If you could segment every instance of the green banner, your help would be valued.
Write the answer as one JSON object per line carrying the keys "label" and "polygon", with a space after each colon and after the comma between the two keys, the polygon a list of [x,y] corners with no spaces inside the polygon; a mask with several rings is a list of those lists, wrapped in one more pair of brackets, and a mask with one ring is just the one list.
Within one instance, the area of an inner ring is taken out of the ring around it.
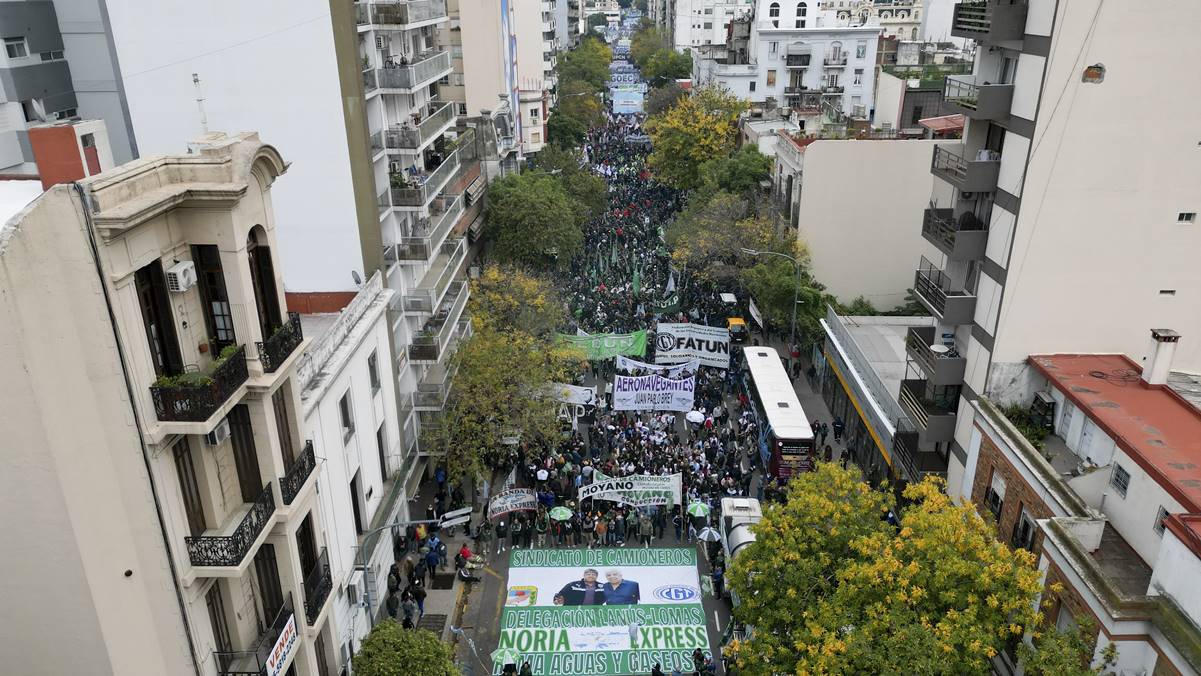
{"label": "green banner", "polygon": [[585,336],[577,336],[565,334],[557,334],[559,342],[572,345],[584,352],[589,360],[597,361],[611,358],[618,355],[631,356],[644,356],[646,351],[646,330],[641,330],[627,334],[596,334]]}
{"label": "green banner", "polygon": [[667,314],[679,312],[680,306],[679,293],[672,293],[666,298],[651,304],[652,312],[659,314]]}

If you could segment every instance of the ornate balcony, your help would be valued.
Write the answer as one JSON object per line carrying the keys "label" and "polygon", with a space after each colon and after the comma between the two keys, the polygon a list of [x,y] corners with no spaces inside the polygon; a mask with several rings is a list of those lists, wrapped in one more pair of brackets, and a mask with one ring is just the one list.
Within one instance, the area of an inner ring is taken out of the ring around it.
{"label": "ornate balcony", "polygon": [[985,43],[992,43],[1019,40],[1023,38],[1026,20],[1027,4],[1026,0],[978,0],[967,2],[960,2],[954,6],[951,35],[957,37],[968,38]]}
{"label": "ornate balcony", "polygon": [[275,504],[272,486],[269,482],[259,495],[230,535],[207,535],[186,537],[185,541],[192,566],[235,567],[240,565],[270,520],[275,510]]}
{"label": "ornate balcony", "polygon": [[150,389],[158,420],[165,422],[204,422],[220,409],[249,377],[245,356],[245,346],[238,346],[237,350],[223,358],[217,360],[207,373],[191,372],[167,378],[160,378]]}
{"label": "ornate balcony", "polygon": [[983,258],[986,248],[988,235],[986,224],[970,212],[966,212],[958,218],[954,218],[952,209],[927,208],[924,212],[922,231],[923,237],[937,247],[952,260],[967,260]]}
{"label": "ornate balcony", "polygon": [[827,67],[845,67],[848,63],[848,55],[845,53],[835,56],[826,56],[823,60],[823,65]]}
{"label": "ornate balcony", "polygon": [[313,441],[308,439],[302,452],[285,474],[279,481],[281,497],[285,505],[290,505],[298,494],[308,478],[316,467]]}
{"label": "ornate balcony", "polygon": [[332,578],[327,549],[323,547],[318,558],[316,565],[306,575],[304,582],[305,606],[306,618],[310,627],[314,624],[326,602],[332,589]]}
{"label": "ornate balcony", "polygon": [[288,319],[283,326],[278,329],[265,341],[257,343],[259,358],[265,372],[274,373],[303,341],[303,334],[299,314],[295,312],[288,312]]}

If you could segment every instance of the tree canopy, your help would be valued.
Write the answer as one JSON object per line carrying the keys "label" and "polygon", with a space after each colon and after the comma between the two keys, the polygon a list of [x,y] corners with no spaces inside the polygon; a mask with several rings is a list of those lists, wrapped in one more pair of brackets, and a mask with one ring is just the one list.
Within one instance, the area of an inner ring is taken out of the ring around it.
{"label": "tree canopy", "polygon": [[550,344],[554,339],[556,330],[566,324],[567,312],[556,288],[549,280],[509,266],[488,265],[482,271],[479,277],[471,282],[471,292],[468,307],[474,326],[479,330],[518,331]]}
{"label": "tree canopy", "polygon": [[496,255],[504,261],[544,268],[556,266],[564,269],[582,246],[583,238],[581,227],[586,208],[570,196],[559,179],[543,172],[527,172],[507,176],[492,183],[488,191],[488,205],[485,214],[487,235],[496,242]]}
{"label": "tree canopy", "polygon": [[556,70],[561,88],[571,81],[581,81],[587,83],[596,91],[602,91],[609,79],[609,64],[612,57],[611,50],[596,36],[589,35],[582,38],[577,47],[561,55],[556,65]]}
{"label": "tree canopy", "polygon": [[688,94],[676,81],[669,81],[660,86],[650,89],[647,95],[645,105],[645,112],[650,116],[658,115],[670,108]]}
{"label": "tree canopy", "polygon": [[644,67],[648,60],[657,52],[662,49],[671,49],[671,43],[670,36],[662,29],[649,22],[644,22],[631,38],[629,55],[631,61],[640,68]]}
{"label": "tree canopy", "polygon": [[604,107],[597,90],[589,82],[581,80],[570,80],[561,84],[558,95],[557,104],[552,114],[567,115],[581,122],[585,128],[589,128],[600,125],[604,119]]}
{"label": "tree canopy", "polygon": [[657,86],[680,79],[690,78],[692,74],[692,58],[690,50],[686,49],[682,52],[678,52],[669,47],[657,51],[651,55],[642,68],[642,74],[651,86]]}
{"label": "tree canopy", "polygon": [[667,240],[672,249],[672,257],[677,267],[685,267],[700,279],[712,282],[727,282],[737,278],[740,268],[750,263],[749,259],[741,252],[741,248],[760,249],[771,243],[773,227],[770,221],[752,216],[747,201],[736,195],[723,192],[709,194],[698,191],[692,194],[685,208],[666,230]]}
{"label": "tree canopy", "polygon": [[761,153],[756,146],[746,145],[728,157],[718,158],[707,161],[700,168],[706,187],[748,197],[760,189],[761,182],[771,178],[772,159]]}
{"label": "tree canopy", "polygon": [[548,146],[535,155],[534,165],[536,169],[555,175],[561,182],[567,192],[578,204],[582,209],[581,220],[585,221],[600,214],[606,210],[608,202],[608,186],[602,178],[582,167],[583,159],[582,153],[577,149],[567,149],[557,146]]}
{"label": "tree canopy", "polygon": [[857,470],[844,470],[832,463],[819,463],[817,470],[791,479],[785,504],[768,506],[755,531],[757,540],[729,566],[729,583],[742,602],[734,612],[739,621],[755,626],[751,637],[730,647],[741,674],[788,673],[987,673],[989,661],[999,650],[1041,621],[1034,603],[1042,588],[1032,553],[1008,548],[970,506],[954,506],[935,478],[908,487],[903,495],[910,501],[897,528],[883,518],[893,506],[890,492],[874,490],[860,480]]}
{"label": "tree canopy", "polygon": [[360,676],[457,676],[460,672],[454,663],[452,648],[429,630],[406,630],[390,618],[375,626],[362,642],[359,651],[353,658],[354,672]]}
{"label": "tree canopy", "polygon": [[716,157],[724,157],[733,152],[737,138],[737,119],[747,104],[725,90],[715,87],[703,87],[662,113],[647,120],[645,127],[653,142],[653,150],[648,159],[648,165],[659,180],[677,189],[688,190],[698,187],[701,183],[700,165]]}

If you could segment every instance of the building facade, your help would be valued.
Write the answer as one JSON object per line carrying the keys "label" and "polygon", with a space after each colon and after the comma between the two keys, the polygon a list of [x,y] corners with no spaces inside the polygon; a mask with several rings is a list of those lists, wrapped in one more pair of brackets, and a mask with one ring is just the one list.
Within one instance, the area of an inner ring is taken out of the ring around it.
{"label": "building facade", "polygon": [[818,4],[823,13],[833,18],[836,26],[863,26],[870,25],[879,26],[884,37],[915,41],[921,39],[921,32],[924,19],[923,0],[826,0]]}
{"label": "building facade", "polygon": [[753,15],[732,21],[730,38],[724,46],[702,49],[694,62],[694,78],[700,84],[717,83],[744,99],[765,104],[772,102],[778,107],[823,112],[836,121],[869,117],[873,106],[875,64],[880,30],[875,27],[826,27],[810,16],[808,2],[782,3],[760,0]]}
{"label": "building facade", "polygon": [[[1090,619],[1097,637],[1097,658],[1111,644],[1118,650],[1114,673],[1201,673],[1201,602],[1191,581],[1201,572],[1201,525],[1195,464],[1201,415],[1195,404],[1173,389],[1166,378],[1178,336],[1172,331],[1155,331],[1153,359],[1142,367],[1123,354],[1033,355],[1028,360],[1032,373],[1030,406],[1003,407],[983,398],[973,401],[974,419],[968,455],[970,487],[964,487],[983,515],[996,523],[998,536],[1011,545],[1035,552],[1047,583],[1048,620],[1063,631]],[[1000,673],[1018,673],[1016,655],[1007,649],[995,661]],[[1031,428],[1039,430],[1040,439],[1027,438]]]}
{"label": "building facade", "polygon": [[[667,24],[675,49],[682,51],[686,49],[695,49],[704,45],[725,45],[730,23],[736,18],[750,15],[754,10],[754,0],[674,0],[670,5],[671,11]],[[656,3],[651,3],[650,9]]]}
{"label": "building facade", "polygon": [[[332,662],[327,608],[332,585],[324,560],[327,526],[317,506],[314,443],[302,434],[296,367],[307,344],[296,314],[286,313],[270,187],[288,166],[276,150],[251,134],[207,137],[187,154],[142,159],[71,185],[54,186],[6,224],[2,256],[5,344],[12,348],[3,363],[7,394],[2,427],[20,441],[6,457],[5,498],[18,500],[4,514],[39,514],[36,521],[8,518],[4,530],[23,544],[3,560],[10,604],[9,667],[20,672],[143,674],[162,673],[225,674],[270,667],[279,673],[318,674]],[[75,636],[79,651],[47,645],[50,624]],[[45,406],[68,406],[77,425],[51,425]]]}

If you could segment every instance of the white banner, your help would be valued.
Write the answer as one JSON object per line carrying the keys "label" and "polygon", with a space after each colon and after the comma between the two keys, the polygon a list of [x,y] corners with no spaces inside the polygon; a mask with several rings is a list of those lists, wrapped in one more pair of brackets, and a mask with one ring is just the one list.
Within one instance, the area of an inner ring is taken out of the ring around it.
{"label": "white banner", "polygon": [[622,504],[637,507],[656,505],[682,504],[682,475],[678,473],[670,475],[636,475],[618,478],[609,477],[599,471],[594,471],[593,483],[580,487],[578,495],[579,499],[591,498],[608,500]]}
{"label": "white banner", "polygon": [[670,378],[679,378],[683,375],[689,376],[695,374],[699,367],[699,360],[691,360],[685,363],[677,365],[662,365],[650,364],[632,359],[619,354],[616,358],[616,368],[623,371],[644,370]]}
{"label": "white banner", "polygon": [[626,410],[644,411],[659,410],[684,412],[692,410],[695,391],[695,376],[685,379],[670,379],[658,375],[638,376],[628,376],[616,375],[613,390],[613,410],[619,411]]}
{"label": "white banner", "polygon": [[761,329],[764,328],[764,323],[760,312],[753,298],[750,298],[749,303],[749,311],[752,318]]}
{"label": "white banner", "polygon": [[488,519],[492,519],[505,514],[516,511],[536,511],[538,503],[536,493],[531,489],[510,489],[499,493],[489,501],[488,512]]}
{"label": "white banner", "polygon": [[687,323],[659,323],[655,335],[656,364],[676,364],[695,359],[702,365],[725,369],[729,367],[729,332],[727,328]]}
{"label": "white banner", "polygon": [[552,396],[556,401],[573,404],[596,404],[596,393],[594,388],[585,387],[558,383],[550,383],[549,388]]}

